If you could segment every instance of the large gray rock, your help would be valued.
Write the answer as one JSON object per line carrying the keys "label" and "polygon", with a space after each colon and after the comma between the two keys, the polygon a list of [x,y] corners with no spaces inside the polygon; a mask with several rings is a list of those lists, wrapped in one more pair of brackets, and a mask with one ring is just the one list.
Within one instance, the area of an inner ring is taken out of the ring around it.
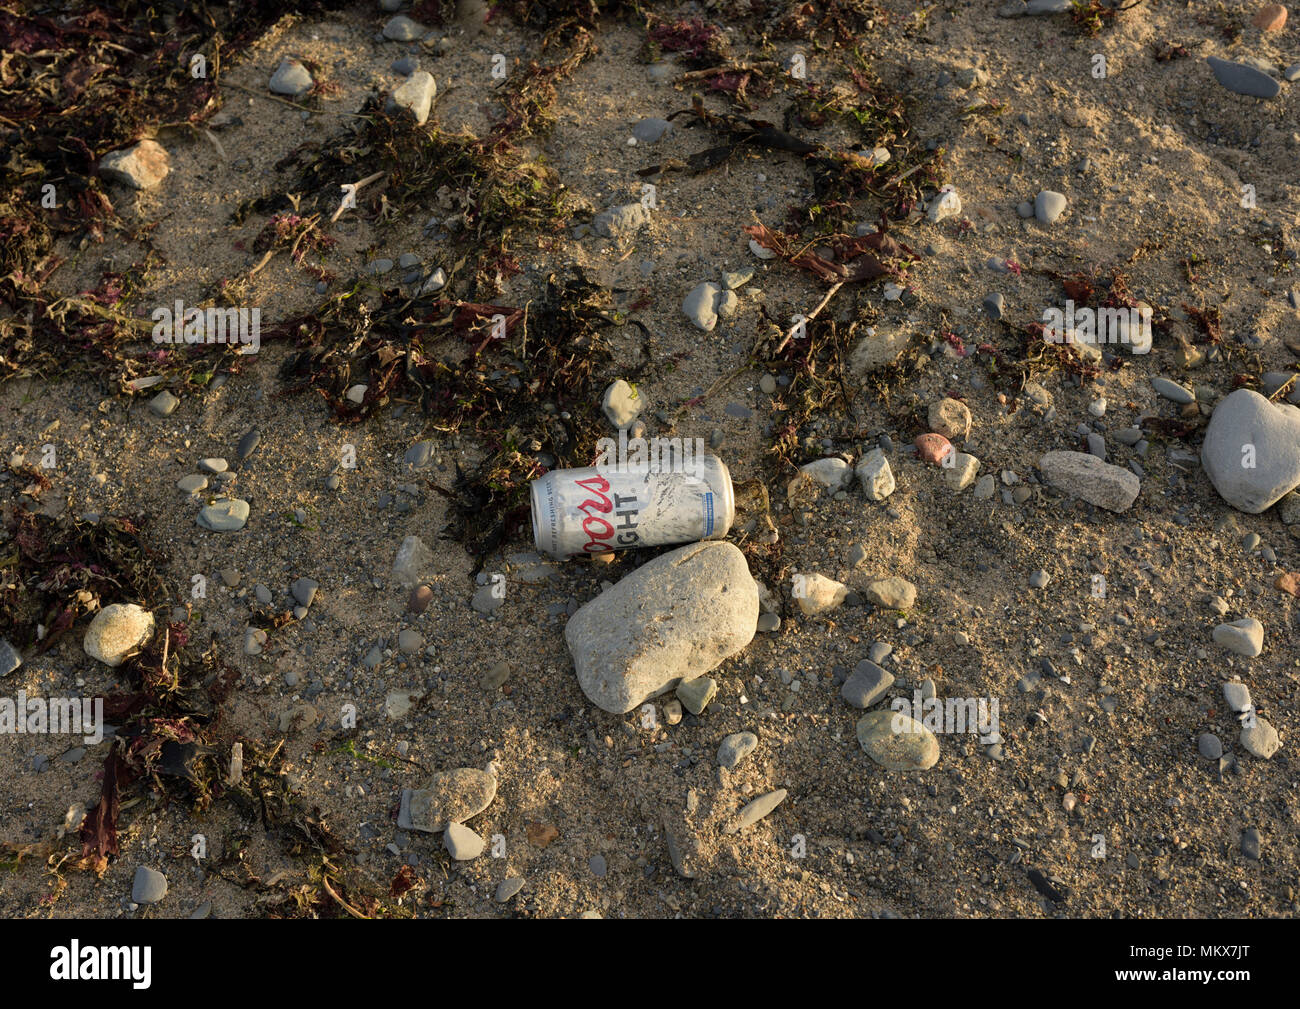
{"label": "large gray rock", "polygon": [[1088,453],[1061,450],[1046,453],[1039,460],[1039,469],[1047,481],[1070,496],[1081,498],[1095,506],[1116,512],[1127,511],[1140,492],[1140,482],[1137,476],[1129,470],[1107,463]]}
{"label": "large gray rock", "polygon": [[1218,403],[1207,428],[1201,454],[1202,463],[1207,476],[1221,497],[1238,510],[1253,514],[1264,511],[1300,484],[1300,409],[1286,404],[1274,404],[1254,391],[1239,388]]}
{"label": "large gray rock", "polygon": [[691,544],[653,559],[580,608],[566,625],[565,636],[583,692],[603,710],[617,714],[628,712],[649,699],[710,671],[743,648],[755,637],[759,608],[758,589],[740,549],[726,541]]}
{"label": "large gray rock", "polygon": [[112,604],[100,610],[90,622],[83,639],[83,650],[91,657],[111,667],[120,666],[128,656],[137,651],[148,642],[154,631],[154,618],[150,612],[135,604]]}

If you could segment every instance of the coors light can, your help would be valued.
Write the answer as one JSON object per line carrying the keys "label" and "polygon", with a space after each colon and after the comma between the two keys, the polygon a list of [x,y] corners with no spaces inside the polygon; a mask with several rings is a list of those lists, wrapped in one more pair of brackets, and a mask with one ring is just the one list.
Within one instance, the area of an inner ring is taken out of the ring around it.
{"label": "coors light can", "polygon": [[734,493],[728,467],[714,455],[701,453],[688,465],[665,470],[646,466],[600,465],[586,468],[553,471],[531,483],[531,500],[534,537],[537,548],[558,558],[610,551],[724,538],[735,517]]}

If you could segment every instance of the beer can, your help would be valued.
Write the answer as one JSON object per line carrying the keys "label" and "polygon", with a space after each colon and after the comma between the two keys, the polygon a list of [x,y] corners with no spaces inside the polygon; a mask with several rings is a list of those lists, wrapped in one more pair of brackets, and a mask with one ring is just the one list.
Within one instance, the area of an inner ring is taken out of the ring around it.
{"label": "beer can", "polygon": [[531,483],[531,503],[534,538],[538,549],[553,556],[562,557],[723,538],[729,530],[735,515],[734,491],[728,467],[712,454],[699,454],[690,467],[659,470],[644,467],[602,466],[553,471]]}

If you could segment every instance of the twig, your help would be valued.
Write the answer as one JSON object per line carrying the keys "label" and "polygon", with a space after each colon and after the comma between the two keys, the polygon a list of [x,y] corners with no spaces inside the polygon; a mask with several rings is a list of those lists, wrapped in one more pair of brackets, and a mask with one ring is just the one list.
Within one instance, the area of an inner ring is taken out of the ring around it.
{"label": "twig", "polygon": [[331,218],[329,223],[334,224],[346,209],[355,208],[356,204],[355,198],[358,191],[365,186],[383,177],[386,173],[382,171],[373,174],[353,184],[344,184],[341,188],[344,192],[344,197],[339,207]]}
{"label": "twig", "polygon": [[370,917],[358,911],[343,900],[334,890],[329,884],[328,876],[322,870],[321,877],[321,882],[323,887],[326,891],[343,909],[356,918],[364,920],[370,920]]}
{"label": "twig", "polygon": [[680,80],[686,81],[702,79],[722,73],[742,73],[778,69],[779,65],[774,61],[760,61],[754,64],[744,63],[721,64],[711,68],[687,72],[681,75]]}
{"label": "twig", "polygon": [[[843,285],[845,281],[839,281],[832,286],[819,304],[801,321],[805,323],[813,321]],[[774,354],[779,354],[788,344],[801,323],[796,323],[786,334],[780,345],[776,349]]]}
{"label": "twig", "polygon": [[314,110],[280,97],[267,94],[229,82],[221,81],[221,86],[241,91],[251,96],[273,101],[304,112],[315,115],[332,115],[368,119],[372,117],[359,113],[354,113],[338,110]]}

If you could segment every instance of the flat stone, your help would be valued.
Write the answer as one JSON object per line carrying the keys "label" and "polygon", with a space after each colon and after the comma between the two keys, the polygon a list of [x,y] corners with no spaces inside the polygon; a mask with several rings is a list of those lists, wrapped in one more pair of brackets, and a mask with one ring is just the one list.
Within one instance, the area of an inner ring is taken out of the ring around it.
{"label": "flat stone", "polygon": [[454,861],[467,861],[479,857],[486,846],[485,840],[472,829],[456,822],[448,823],[443,836],[444,846]]}
{"label": "flat stone", "polygon": [[800,471],[831,490],[839,490],[848,485],[852,480],[853,472],[846,461],[838,457],[826,457],[806,464],[800,467]]}
{"label": "flat stone", "polygon": [[418,632],[412,629],[403,629],[398,636],[398,646],[400,651],[405,654],[414,654],[422,648],[424,644],[424,637]]}
{"label": "flat stone", "polygon": [[864,591],[866,598],[875,605],[887,610],[910,610],[916,602],[916,587],[908,580],[895,576],[868,581]]}
{"label": "flat stone", "polygon": [[720,745],[717,754],[717,764],[732,771],[751,753],[757,748],[759,740],[755,733],[744,731],[726,736]]}
{"label": "flat stone", "polygon": [[960,491],[975,482],[980,465],[979,459],[970,454],[962,452],[953,452],[946,458],[942,468],[944,481],[951,489]]}
{"label": "flat stone", "polygon": [[895,681],[894,676],[871,660],[864,660],[858,663],[853,673],[841,687],[841,697],[849,704],[860,709],[866,709],[881,700]]}
{"label": "flat stone", "polygon": [[207,476],[200,474],[189,474],[182,478],[176,482],[176,487],[185,492],[196,495],[207,488],[209,484]]}
{"label": "flat stone", "polygon": [[269,88],[272,93],[294,97],[304,94],[312,88],[314,83],[312,76],[303,64],[296,60],[284,57],[270,79]]}
{"label": "flat stone", "polygon": [[972,423],[971,411],[963,402],[947,397],[930,405],[928,412],[928,423],[931,430],[949,439],[965,439],[969,434]]}
{"label": "flat stone", "polygon": [[99,173],[106,178],[138,190],[154,189],[165,179],[170,169],[170,160],[167,151],[154,140],[143,140],[132,147],[111,152],[101,159]]}
{"label": "flat stone", "polygon": [[238,531],[245,526],[250,513],[250,507],[247,501],[239,499],[225,499],[204,507],[199,512],[196,520],[198,525],[211,531],[226,532]]}
{"label": "flat stone", "polygon": [[656,143],[673,130],[672,122],[658,118],[646,118],[641,120],[632,127],[632,134],[640,144],[651,144]]}
{"label": "flat stone", "polygon": [[1271,758],[1281,746],[1278,734],[1273,726],[1267,720],[1257,717],[1255,726],[1242,728],[1239,738],[1240,745],[1255,757],[1266,760]]}
{"label": "flat stone", "polygon": [[411,589],[424,582],[424,574],[433,563],[433,554],[418,536],[411,535],[404,538],[397,552],[392,569],[393,578],[402,588]]}
{"label": "flat stone", "polygon": [[1252,17],[1252,25],[1263,32],[1277,32],[1282,30],[1286,23],[1288,12],[1285,6],[1275,3],[1269,3],[1260,8]]}
{"label": "flat stone", "polygon": [[291,584],[291,593],[296,601],[303,606],[310,607],[319,588],[319,583],[311,578],[300,577]]}
{"label": "flat stone", "polygon": [[432,833],[446,830],[449,824],[467,821],[488,807],[497,793],[497,779],[492,775],[476,768],[459,768],[433,774],[427,787],[419,790],[404,790],[397,825],[404,830],[415,830]]}
{"label": "flat stone", "polygon": [[260,432],[256,429],[252,429],[243,435],[237,445],[236,452],[237,459],[242,462],[253,454],[259,446],[261,439]]}
{"label": "flat stone", "polygon": [[1095,506],[1115,512],[1124,512],[1130,507],[1140,491],[1140,480],[1131,471],[1106,462],[1088,453],[1059,450],[1046,453],[1039,460],[1039,468],[1047,482],[1069,495],[1087,501]]}
{"label": "flat stone", "polygon": [[1242,63],[1229,61],[1209,55],[1206,59],[1219,83],[1228,90],[1241,95],[1269,99],[1277,97],[1281,90],[1281,83],[1268,74]]}
{"label": "flat stone", "polygon": [[434,442],[426,440],[412,445],[404,454],[404,464],[415,469],[425,468],[432,462],[434,447]]}
{"label": "flat stone", "polygon": [[138,605],[116,603],[105,607],[98,612],[87,627],[82,643],[83,649],[87,655],[111,667],[117,667],[146,644],[153,634],[155,622],[151,613]]}
{"label": "flat stone", "polygon": [[851,371],[860,381],[872,373],[895,363],[906,349],[911,338],[905,330],[891,323],[877,324],[873,332],[869,332],[860,338],[850,355],[849,365]]}
{"label": "flat stone", "polygon": [[1252,708],[1252,700],[1250,691],[1247,685],[1238,681],[1230,681],[1223,684],[1222,690],[1225,701],[1233,712],[1240,713],[1246,712]]}
{"label": "flat stone", "polygon": [[566,624],[565,639],[574,660],[578,680],[586,696],[605,711],[621,715],[686,680],[698,678],[747,646],[756,632],[759,607],[757,586],[750,574],[743,554],[733,543],[712,541],[684,546],[649,561],[579,609]]}
{"label": "flat stone", "polygon": [[1248,828],[1242,832],[1240,843],[1241,851],[1245,857],[1256,861],[1260,859],[1262,851],[1262,838],[1257,828]]}
{"label": "flat stone", "polygon": [[778,789],[760,796],[748,803],[724,829],[724,834],[735,834],[753,825],[767,816],[784,801],[788,794],[787,789]]}
{"label": "flat stone", "polygon": [[168,391],[162,390],[149,401],[149,408],[151,412],[160,417],[170,416],[180,404],[180,400]]}
{"label": "flat stone", "polygon": [[1216,406],[1206,430],[1201,452],[1202,465],[1208,478],[1221,497],[1236,509],[1253,514],[1264,511],[1300,484],[1300,409],[1286,404],[1274,404],[1252,390],[1238,389],[1221,400]]}
{"label": "flat stone", "polygon": [[937,762],[939,755],[938,740],[929,729],[905,714],[888,709],[870,711],[857,722],[856,730],[859,743],[872,760],[889,770],[927,770]]}
{"label": "flat stone", "polygon": [[392,92],[386,104],[386,112],[390,114],[403,109],[418,125],[427,122],[437,89],[434,77],[426,71],[417,70]]}
{"label": "flat stone", "polygon": [[1212,633],[1213,641],[1232,652],[1248,657],[1257,657],[1262,653],[1264,629],[1260,622],[1252,618],[1245,618],[1216,626]]}
{"label": "flat stone", "polygon": [[715,696],[718,688],[715,680],[706,676],[702,676],[681,683],[676,689],[676,697],[687,710],[694,715],[700,715]]}
{"label": "flat stone", "polygon": [[950,442],[943,435],[931,432],[920,435],[914,440],[918,458],[922,461],[934,464],[942,464],[954,450]]}
{"label": "flat stone", "polygon": [[131,898],[134,903],[142,905],[150,905],[160,902],[166,895],[168,888],[167,878],[164,874],[146,866],[138,866],[133,881]]}
{"label": "flat stone", "polygon": [[1180,384],[1171,380],[1161,377],[1156,377],[1151,380],[1152,387],[1160,396],[1178,404],[1189,404],[1195,401],[1195,396],[1193,392]]}
{"label": "flat stone", "polygon": [[198,465],[199,469],[207,473],[212,474],[222,473],[228,471],[228,462],[224,458],[216,457],[209,457],[198,460]]}
{"label": "flat stone", "polygon": [[1203,758],[1217,760],[1223,755],[1223,744],[1215,734],[1206,732],[1201,734],[1198,739],[1198,751]]}
{"label": "flat stone", "polygon": [[499,903],[505,903],[518,894],[525,884],[525,879],[518,877],[511,877],[502,881],[498,886],[495,893],[495,900]]}

